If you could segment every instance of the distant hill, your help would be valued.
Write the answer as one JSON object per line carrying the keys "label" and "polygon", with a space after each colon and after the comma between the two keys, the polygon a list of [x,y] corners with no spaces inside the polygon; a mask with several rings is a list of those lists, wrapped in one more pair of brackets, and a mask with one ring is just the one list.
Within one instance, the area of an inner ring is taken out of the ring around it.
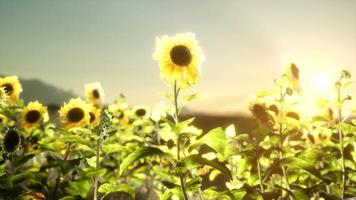
{"label": "distant hill", "polygon": [[[21,94],[21,98],[23,98],[26,104],[30,101],[38,100],[39,101],[43,104],[48,105],[62,105],[64,101],[65,102],[69,100],[70,98],[78,96],[71,91],[67,91],[53,85],[49,84],[37,79],[24,79],[20,78],[21,83],[23,88],[23,92]],[[0,77],[4,77],[4,75],[0,75]]]}

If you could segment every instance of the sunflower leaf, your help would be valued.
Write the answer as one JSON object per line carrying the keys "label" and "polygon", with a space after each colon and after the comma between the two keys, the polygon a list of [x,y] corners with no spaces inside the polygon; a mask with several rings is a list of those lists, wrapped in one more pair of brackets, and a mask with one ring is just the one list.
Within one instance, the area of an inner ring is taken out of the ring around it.
{"label": "sunflower leaf", "polygon": [[122,175],[125,170],[134,162],[142,158],[149,156],[159,155],[163,155],[164,153],[163,151],[158,148],[152,147],[143,147],[141,148],[140,148],[128,155],[122,162],[119,169],[119,174]]}

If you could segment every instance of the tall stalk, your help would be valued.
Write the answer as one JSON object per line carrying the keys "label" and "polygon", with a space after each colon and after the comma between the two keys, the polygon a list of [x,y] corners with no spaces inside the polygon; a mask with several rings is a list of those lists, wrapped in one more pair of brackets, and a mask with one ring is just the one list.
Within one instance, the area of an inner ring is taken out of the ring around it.
{"label": "tall stalk", "polygon": [[[283,126],[284,114],[284,110],[285,94],[283,90],[283,86],[281,86],[280,89],[280,114],[279,119],[280,117],[279,128],[279,157],[281,161],[284,159],[283,150]],[[283,174],[284,177],[286,182],[287,188],[289,190],[290,190],[290,186],[288,178],[286,169],[284,165],[281,165],[282,170]],[[291,200],[292,198],[289,194],[290,198]]]}
{"label": "tall stalk", "polygon": [[[96,170],[99,170],[100,166],[100,136],[97,140],[96,153]],[[98,181],[99,177],[97,176],[95,176],[94,185],[94,200],[97,200],[98,198]]]}
{"label": "tall stalk", "polygon": [[264,193],[263,181],[262,178],[261,173],[260,162],[260,158],[258,158],[257,161],[257,168],[258,172],[259,182],[260,188],[262,193]]}
{"label": "tall stalk", "polygon": [[[180,89],[178,88],[177,87],[177,81],[175,81],[174,86],[174,102],[175,112],[174,116],[175,124],[178,124],[179,122],[179,116],[178,99]],[[181,189],[185,200],[189,200],[188,197],[187,192],[186,194],[185,183],[184,178],[182,174],[180,174],[179,177],[180,179]],[[177,140],[177,161],[179,162],[181,158],[180,155],[181,150],[180,149],[180,137],[178,133]]]}
{"label": "tall stalk", "polygon": [[[56,199],[56,194],[58,189],[58,185],[59,185],[62,174],[61,167],[58,173],[58,177],[57,177],[53,192],[53,198]],[[68,144],[67,147],[67,149],[64,156],[63,161],[67,161],[70,151],[71,145],[72,144]]]}
{"label": "tall stalk", "polygon": [[337,87],[337,103],[340,105],[337,107],[338,113],[338,131],[339,137],[340,151],[342,162],[342,180],[340,196],[341,199],[344,199],[345,188],[346,176],[345,162],[344,151],[344,146],[343,135],[341,127],[342,119],[342,109],[341,105],[342,105],[341,95],[341,91],[340,87]]}

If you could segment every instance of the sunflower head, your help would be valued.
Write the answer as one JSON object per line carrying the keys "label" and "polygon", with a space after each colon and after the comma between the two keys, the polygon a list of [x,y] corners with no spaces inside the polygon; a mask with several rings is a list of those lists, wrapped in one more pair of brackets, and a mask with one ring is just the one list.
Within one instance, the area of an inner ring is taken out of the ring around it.
{"label": "sunflower head", "polygon": [[177,83],[180,88],[186,88],[195,85],[200,78],[201,74],[201,65],[204,59],[204,56],[201,48],[193,33],[185,33],[181,34],[177,34],[174,36],[170,37],[166,35],[156,38],[156,48],[154,53],[153,58],[158,61],[160,69],[160,74],[161,78],[165,80],[170,84]]}
{"label": "sunflower head", "polygon": [[128,111],[129,113],[128,104],[125,102],[121,101],[113,104],[109,105],[108,110],[111,115],[112,113],[113,119],[113,123],[118,123],[122,125],[127,124],[128,122]]}
{"label": "sunflower head", "polygon": [[136,106],[133,110],[133,114],[135,118],[137,118],[141,119],[146,118],[150,115],[149,112],[147,108],[143,106]]}
{"label": "sunflower head", "polygon": [[42,123],[47,122],[49,118],[48,115],[47,108],[37,101],[33,101],[35,102],[31,102],[22,110],[21,115],[21,125],[25,130],[30,131],[36,128],[42,124]]}
{"label": "sunflower head", "polygon": [[8,77],[0,78],[0,88],[1,86],[9,97],[9,101],[12,102],[14,102],[18,100],[21,92],[22,92],[22,87],[19,81],[17,76],[6,76]]}
{"label": "sunflower head", "polygon": [[299,81],[300,79],[299,70],[295,63],[292,62],[286,67],[285,72],[286,76],[288,79],[288,81],[292,90],[297,92],[301,92],[301,89]]}
{"label": "sunflower head", "polygon": [[89,125],[90,128],[94,128],[98,126],[99,125],[101,120],[100,121],[101,117],[101,109],[99,109],[94,106],[93,105],[89,113],[90,118]]}
{"label": "sunflower head", "polygon": [[90,115],[89,113],[91,109],[91,105],[87,103],[80,98],[75,98],[77,99],[72,99],[67,103],[64,104],[59,111],[60,117],[60,119],[65,128],[70,129],[68,128],[83,127],[89,124],[90,120]]}
{"label": "sunflower head", "polygon": [[254,117],[260,121],[265,124],[270,124],[270,117],[267,109],[265,104],[259,103],[255,103],[250,106],[250,110]]}
{"label": "sunflower head", "polygon": [[8,119],[5,115],[1,114],[0,115],[0,128],[1,126],[4,127],[7,125],[8,121]]}
{"label": "sunflower head", "polygon": [[17,148],[20,143],[21,139],[20,135],[18,131],[14,129],[9,129],[6,133],[6,134],[3,141],[3,146],[5,151],[8,152],[14,152]]}
{"label": "sunflower head", "polygon": [[104,103],[105,95],[101,85],[99,82],[92,82],[94,83],[89,83],[85,85],[85,91],[86,101],[96,106],[97,107],[102,107]]}

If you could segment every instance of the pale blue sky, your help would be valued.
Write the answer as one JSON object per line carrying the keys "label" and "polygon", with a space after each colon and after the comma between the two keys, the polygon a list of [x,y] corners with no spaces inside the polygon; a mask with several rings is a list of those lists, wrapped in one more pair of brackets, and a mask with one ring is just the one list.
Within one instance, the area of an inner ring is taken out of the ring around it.
{"label": "pale blue sky", "polygon": [[194,91],[198,91],[209,97],[192,104],[193,109],[224,112],[230,110],[239,111],[246,107],[246,97],[260,89],[267,88],[273,84],[273,78],[282,72],[280,54],[292,53],[306,80],[314,73],[326,71],[332,74],[340,67],[348,69],[356,76],[356,0],[311,0],[299,1],[277,0],[231,0],[171,1],[163,0],[159,1],[77,0],[50,1],[46,0],[0,0],[0,73],[15,74],[24,78],[38,78],[55,85],[82,95],[85,82],[100,81],[105,89],[108,97],[108,101],[112,101],[120,93],[125,93],[132,104],[152,104],[162,99],[157,93],[168,89],[159,79],[159,71],[156,62],[151,58],[155,45],[155,37],[165,34],[171,35],[182,32],[194,32],[202,47],[206,56],[206,61],[203,66],[203,78]]}

